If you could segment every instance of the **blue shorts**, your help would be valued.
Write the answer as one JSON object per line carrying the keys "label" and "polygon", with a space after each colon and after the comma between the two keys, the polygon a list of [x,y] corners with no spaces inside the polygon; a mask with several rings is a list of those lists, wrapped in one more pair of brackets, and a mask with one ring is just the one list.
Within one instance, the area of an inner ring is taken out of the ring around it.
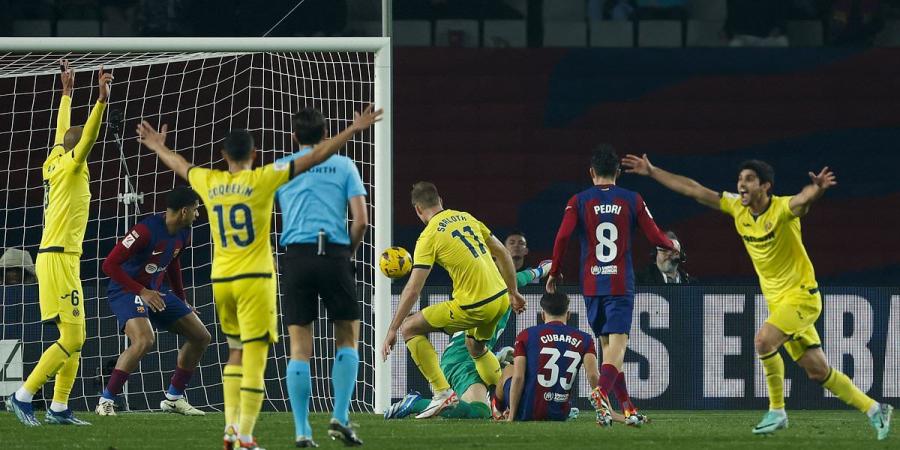
{"label": "blue shorts", "polygon": [[124,331],[127,321],[133,318],[148,317],[152,325],[157,329],[167,329],[178,320],[192,312],[188,305],[171,292],[165,293],[163,297],[165,304],[165,309],[160,312],[153,312],[143,301],[140,296],[128,292],[109,297],[109,304],[118,321],[120,331]]}
{"label": "blue shorts", "polygon": [[593,331],[596,336],[603,336],[611,334],[629,334],[632,322],[633,309],[634,305],[634,296],[584,296],[588,320]]}

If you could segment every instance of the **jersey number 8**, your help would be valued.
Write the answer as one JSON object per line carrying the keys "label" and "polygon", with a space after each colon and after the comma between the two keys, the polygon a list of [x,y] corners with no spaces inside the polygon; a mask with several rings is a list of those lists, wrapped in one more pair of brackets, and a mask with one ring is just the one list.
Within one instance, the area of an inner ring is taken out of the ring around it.
{"label": "jersey number 8", "polygon": [[599,262],[604,263],[608,263],[614,260],[617,255],[617,248],[616,241],[618,237],[618,230],[614,223],[604,222],[597,226],[596,231],[596,238],[598,243],[596,246],[596,257]]}

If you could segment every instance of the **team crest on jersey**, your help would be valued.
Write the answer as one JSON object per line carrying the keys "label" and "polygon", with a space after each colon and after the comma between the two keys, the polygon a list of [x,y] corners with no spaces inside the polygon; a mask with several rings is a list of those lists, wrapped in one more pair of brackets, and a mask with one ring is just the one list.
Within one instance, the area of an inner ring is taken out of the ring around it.
{"label": "team crest on jersey", "polygon": [[145,271],[149,274],[153,274],[157,272],[158,268],[159,267],[155,264],[151,263],[145,266]]}
{"label": "team crest on jersey", "polygon": [[137,313],[143,314],[145,311],[145,307],[143,306],[137,306],[136,309]]}
{"label": "team crest on jersey", "polygon": [[764,226],[765,226],[765,230],[768,232],[769,231],[773,228],[773,224],[771,222],[767,221]]}

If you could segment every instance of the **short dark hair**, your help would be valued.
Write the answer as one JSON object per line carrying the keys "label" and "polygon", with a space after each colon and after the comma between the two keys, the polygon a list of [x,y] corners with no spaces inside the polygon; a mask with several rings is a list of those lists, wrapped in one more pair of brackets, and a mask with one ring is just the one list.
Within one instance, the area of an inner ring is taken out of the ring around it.
{"label": "short dark hair", "polygon": [[612,177],[616,176],[620,166],[620,160],[616,151],[610,144],[599,144],[593,151],[591,159],[591,166],[597,176],[608,177]]}
{"label": "short dark hair", "polygon": [[306,107],[295,113],[292,117],[292,123],[294,136],[301,145],[311,145],[319,143],[323,138],[325,134],[325,121],[321,112],[314,108]]}
{"label": "short dark hair", "polygon": [[770,188],[769,193],[771,194],[772,190],[774,187],[774,170],[771,165],[761,160],[751,159],[752,160],[747,160],[741,163],[739,167],[739,172],[745,170],[745,169],[754,171],[761,184],[764,183],[770,183]]}
{"label": "short dark hair", "polygon": [[438,205],[441,200],[436,187],[433,183],[425,181],[419,181],[412,185],[411,198],[412,205],[427,208]]}
{"label": "short dark hair", "polygon": [[168,210],[178,211],[183,208],[192,206],[199,201],[199,196],[194,190],[187,186],[178,186],[166,194],[166,202]]}
{"label": "short dark hair", "polygon": [[547,313],[554,316],[560,316],[566,313],[569,308],[569,299],[567,295],[561,292],[557,292],[555,293],[546,293],[541,297],[540,304],[541,308]]}
{"label": "short dark hair", "polygon": [[511,236],[516,235],[521,236],[526,239],[527,239],[527,237],[525,233],[519,230],[513,230],[513,231],[507,234],[505,239],[507,239]]}
{"label": "short dark hair", "polygon": [[224,141],[224,146],[226,154],[233,160],[238,162],[247,160],[250,156],[251,150],[255,147],[255,143],[251,134],[246,129],[237,129],[229,132]]}

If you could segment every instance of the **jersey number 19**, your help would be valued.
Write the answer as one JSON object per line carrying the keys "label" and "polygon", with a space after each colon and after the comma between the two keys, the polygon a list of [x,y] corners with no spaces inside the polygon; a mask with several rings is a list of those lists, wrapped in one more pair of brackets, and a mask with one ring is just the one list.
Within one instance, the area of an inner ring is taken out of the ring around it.
{"label": "jersey number 19", "polygon": [[[235,231],[233,238],[235,244],[240,247],[245,247],[251,244],[255,238],[255,234],[252,221],[252,217],[250,209],[246,204],[238,203],[230,207],[228,214],[230,228]],[[224,205],[215,205],[213,209],[216,213],[218,221],[220,241],[223,247],[228,247],[228,238],[226,234],[225,225],[226,214]],[[239,235],[245,233],[245,238]]]}

